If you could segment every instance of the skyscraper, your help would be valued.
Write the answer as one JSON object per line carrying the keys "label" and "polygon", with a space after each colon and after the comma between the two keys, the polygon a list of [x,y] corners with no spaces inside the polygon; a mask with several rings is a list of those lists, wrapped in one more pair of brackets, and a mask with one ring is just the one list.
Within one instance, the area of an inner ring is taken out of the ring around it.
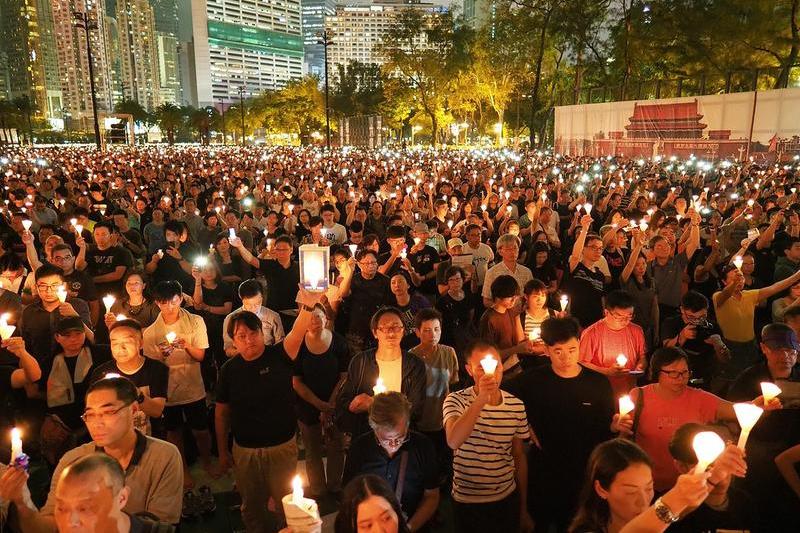
{"label": "skyscraper", "polygon": [[319,35],[324,31],[324,18],[335,14],[336,4],[335,0],[302,0],[302,22],[304,49],[304,72],[318,76],[320,80],[324,80],[324,47],[319,42]]}
{"label": "skyscraper", "polygon": [[181,46],[179,42],[179,30],[178,5],[176,0],[150,0],[155,18],[155,29],[156,49],[160,86],[160,98],[163,103],[167,102],[180,105],[185,101],[181,84],[183,74],[180,68],[180,60]]}
{"label": "skyscraper", "polygon": [[53,118],[61,118],[61,94],[57,75],[50,7],[46,0],[0,0],[0,71],[0,97],[10,100],[26,98],[34,116]]}
{"label": "skyscraper", "polygon": [[195,0],[192,4],[194,82],[197,90],[197,103],[201,106],[238,99],[239,88],[243,87],[247,97],[267,89],[281,88],[291,79],[301,77],[303,70],[303,41],[301,31],[301,9],[300,0],[283,0],[279,2],[268,0],[251,0],[233,3],[225,0]]}
{"label": "skyscraper", "polygon": [[[329,47],[328,54],[330,74],[334,72],[335,65],[346,65],[353,61],[369,64],[383,64],[383,59],[377,49],[387,31],[392,25],[397,14],[406,9],[416,9],[435,14],[447,9],[440,5],[426,2],[409,2],[405,0],[376,0],[368,3],[339,4],[333,17],[326,17],[325,22],[326,28],[332,33],[333,45]],[[425,46],[424,36],[418,45]]]}
{"label": "skyscraper", "polygon": [[75,123],[72,127],[91,129],[92,117],[92,107],[86,41],[86,34],[83,29],[75,26],[74,11],[87,12],[97,28],[89,31],[93,60],[97,98],[98,114],[109,113],[113,110],[106,33],[105,0],[92,1],[68,0],[51,0],[54,33],[64,109]]}
{"label": "skyscraper", "polygon": [[144,108],[151,111],[161,104],[161,89],[158,60],[156,48],[155,23],[153,9],[148,0],[116,0],[116,17],[118,29],[123,91],[126,99],[137,101]]}

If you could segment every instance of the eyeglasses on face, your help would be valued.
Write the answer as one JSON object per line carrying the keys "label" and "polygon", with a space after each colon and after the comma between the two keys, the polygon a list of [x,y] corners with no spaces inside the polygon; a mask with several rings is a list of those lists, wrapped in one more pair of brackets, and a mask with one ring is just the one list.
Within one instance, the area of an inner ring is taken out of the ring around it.
{"label": "eyeglasses on face", "polygon": [[689,370],[679,371],[663,370],[663,369],[659,371],[664,374],[673,379],[681,379],[690,377],[693,373]]}
{"label": "eyeglasses on face", "polygon": [[107,421],[116,415],[124,409],[133,404],[127,403],[116,409],[97,413],[93,412],[86,411],[79,417],[86,423],[91,423],[99,421]]}

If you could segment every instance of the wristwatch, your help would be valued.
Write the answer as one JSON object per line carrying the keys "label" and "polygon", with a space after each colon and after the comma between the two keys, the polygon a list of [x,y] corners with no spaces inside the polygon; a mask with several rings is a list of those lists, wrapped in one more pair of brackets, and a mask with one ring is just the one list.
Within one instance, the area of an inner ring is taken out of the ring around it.
{"label": "wristwatch", "polygon": [[654,508],[657,518],[666,524],[670,524],[676,522],[680,519],[680,516],[673,513],[671,509],[661,500],[663,499],[659,497],[654,504]]}

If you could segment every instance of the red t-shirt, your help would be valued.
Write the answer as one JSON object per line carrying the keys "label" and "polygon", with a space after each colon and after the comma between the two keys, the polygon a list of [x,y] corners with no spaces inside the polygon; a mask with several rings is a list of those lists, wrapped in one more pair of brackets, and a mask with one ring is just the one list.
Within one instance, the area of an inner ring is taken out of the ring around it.
{"label": "red t-shirt", "polygon": [[698,389],[687,387],[680,397],[673,399],[666,399],[656,392],[656,383],[631,391],[631,398],[636,404],[638,392],[644,390],[644,399],[635,437],[635,442],[645,450],[653,462],[654,487],[656,491],[666,491],[675,484],[678,474],[668,449],[668,445],[675,431],[681,426],[687,423],[696,423],[705,424],[715,421],[720,398],[708,392]]}
{"label": "red t-shirt", "polygon": [[[639,325],[631,323],[621,330],[613,330],[607,326],[605,320],[600,320],[584,330],[580,339],[580,350],[581,360],[603,368],[610,368],[615,366],[617,357],[621,354],[625,355],[628,363],[623,367],[629,370],[637,369],[644,357],[646,346],[643,331]],[[636,375],[609,376],[615,398],[625,394],[635,385]]]}

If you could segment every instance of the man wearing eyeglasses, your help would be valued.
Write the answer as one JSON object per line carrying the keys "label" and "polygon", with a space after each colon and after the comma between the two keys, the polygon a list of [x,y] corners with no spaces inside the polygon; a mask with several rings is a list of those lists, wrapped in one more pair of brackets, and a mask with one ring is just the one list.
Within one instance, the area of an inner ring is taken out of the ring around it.
{"label": "man wearing eyeglasses", "polygon": [[387,392],[375,396],[369,411],[369,425],[373,429],[353,441],[348,453],[342,482],[344,486],[356,476],[366,474],[376,475],[386,480],[398,496],[404,513],[409,517],[408,524],[411,531],[418,531],[434,516],[440,500],[438,462],[433,445],[425,435],[410,430],[411,403],[400,392]]}
{"label": "man wearing eyeglasses", "polygon": [[129,379],[118,376],[109,376],[91,384],[86,395],[86,409],[82,415],[93,441],[68,451],[56,466],[47,500],[41,511],[37,510],[24,494],[24,488],[28,475],[23,469],[9,468],[0,478],[0,495],[15,506],[19,517],[21,530],[27,532],[56,532],[54,516],[56,504],[56,486],[63,470],[82,457],[101,451],[118,461],[125,473],[125,485],[130,488],[130,495],[124,509],[128,514],[150,513],[162,521],[175,524],[180,520],[183,478],[180,454],[174,445],[161,440],[145,436],[134,429],[134,419],[140,405],[141,394]]}
{"label": "man wearing eyeglasses", "polygon": [[[745,480],[745,486],[757,502],[764,518],[771,522],[764,531],[787,531],[796,529],[785,529],[789,516],[796,525],[796,496],[788,490],[786,483],[775,467],[775,459],[778,454],[800,442],[800,414],[797,408],[798,399],[796,395],[800,379],[800,368],[797,364],[800,344],[794,331],[787,324],[775,323],[762,328],[760,347],[764,357],[762,361],[744,370],[733,383],[727,398],[733,402],[750,401],[762,395],[761,382],[776,383],[783,390],[777,398],[772,400],[751,431],[747,444],[748,474]],[[782,405],[783,409],[770,409]]]}
{"label": "man wearing eyeglasses", "polygon": [[604,317],[587,328],[581,333],[580,344],[581,363],[586,367],[601,373],[608,377],[616,396],[626,394],[635,383],[635,376],[644,370],[646,348],[643,330],[639,325],[632,323],[635,301],[626,291],[617,290],[609,293],[605,298]]}
{"label": "man wearing eyeglasses", "polygon": [[60,319],[72,316],[79,317],[83,323],[86,339],[90,342],[94,342],[94,334],[89,325],[91,321],[89,308],[86,302],[78,298],[73,298],[68,295],[64,304],[59,299],[59,289],[64,287],[63,270],[56,266],[47,264],[38,268],[35,273],[35,286],[39,299],[24,308],[19,318],[18,327],[20,333],[24,340],[29,352],[35,357],[42,367],[43,374],[48,376],[53,356],[58,348],[55,338],[55,328]]}

